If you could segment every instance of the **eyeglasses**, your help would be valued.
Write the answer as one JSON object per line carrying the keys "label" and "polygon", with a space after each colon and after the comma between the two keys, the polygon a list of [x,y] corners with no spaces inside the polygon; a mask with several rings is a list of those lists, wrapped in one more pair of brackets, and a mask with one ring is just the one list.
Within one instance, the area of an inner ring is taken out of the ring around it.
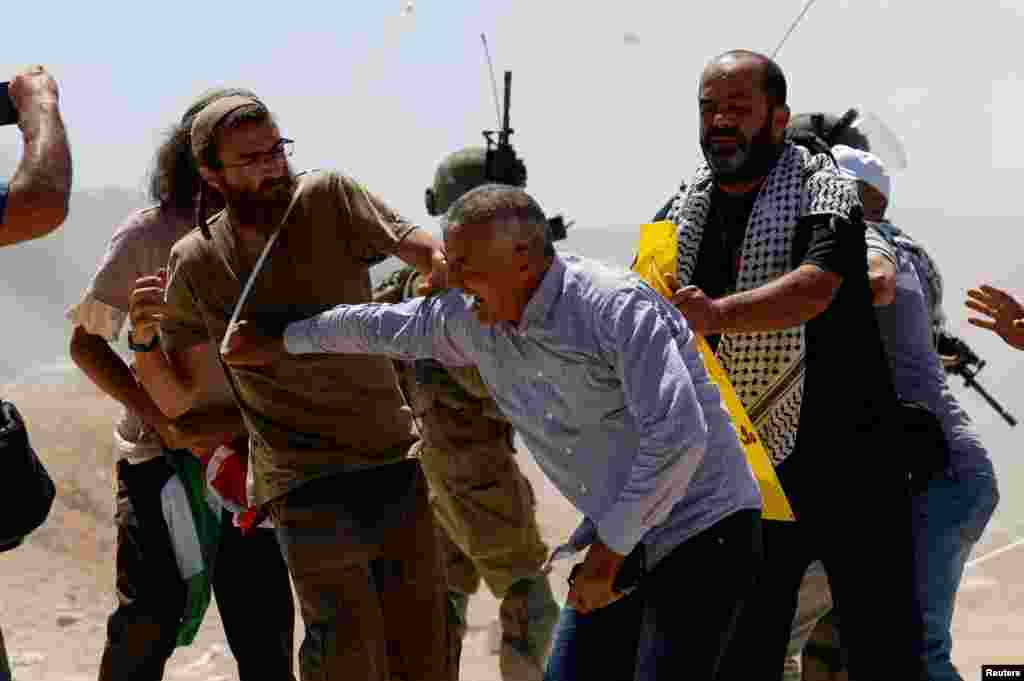
{"label": "eyeglasses", "polygon": [[263,165],[274,161],[292,156],[294,149],[294,140],[283,138],[276,143],[272,149],[266,152],[258,152],[247,154],[247,160],[231,164],[222,164],[221,168],[232,168],[253,167]]}

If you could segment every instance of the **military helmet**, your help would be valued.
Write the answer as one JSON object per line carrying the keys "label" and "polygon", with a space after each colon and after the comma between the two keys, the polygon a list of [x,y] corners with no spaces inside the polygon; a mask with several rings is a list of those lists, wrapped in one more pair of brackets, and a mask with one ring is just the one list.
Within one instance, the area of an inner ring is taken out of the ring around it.
{"label": "military helmet", "polygon": [[[432,186],[426,189],[425,196],[427,213],[433,216],[442,215],[461,196],[475,187],[491,182],[495,182],[525,186],[526,180],[526,167],[519,158],[512,158],[510,172],[494,172],[497,165],[494,158],[489,158],[487,150],[482,147],[468,147],[450,154],[443,159],[437,168]],[[497,177],[505,174],[509,177]]]}
{"label": "military helmet", "polygon": [[[852,125],[861,116],[856,109],[850,109],[841,115],[822,112],[804,113],[793,115],[787,127],[787,138],[811,148],[815,151],[824,151],[839,144],[863,151],[872,151],[869,141],[862,131]],[[824,142],[823,149],[815,149],[815,142]]]}

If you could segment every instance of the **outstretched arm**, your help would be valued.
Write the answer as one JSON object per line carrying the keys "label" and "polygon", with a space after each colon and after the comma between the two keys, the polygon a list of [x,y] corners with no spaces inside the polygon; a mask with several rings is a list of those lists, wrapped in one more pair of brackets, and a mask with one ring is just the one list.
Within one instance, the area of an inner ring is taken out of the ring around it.
{"label": "outstretched arm", "polygon": [[845,277],[854,272],[853,268],[865,271],[864,237],[852,232],[856,228],[838,217],[815,215],[804,219],[798,227],[797,236],[809,239],[806,254],[795,269],[757,288],[713,300],[695,286],[685,286],[675,292],[671,300],[683,314],[690,328],[699,334],[711,335],[726,332],[746,332],[775,331],[804,324],[822,313],[830,306]]}
{"label": "outstretched arm", "polygon": [[708,335],[730,332],[751,332],[780,330],[800,325],[820,315],[831,303],[842,282],[841,276],[812,265],[802,265],[795,270],[765,285],[713,301],[696,286],[688,286],[678,289],[672,300],[696,332]]}
{"label": "outstretched arm", "polygon": [[269,336],[243,320],[228,330],[229,342],[224,358],[228,364],[240,366],[260,366],[272,364],[287,355],[331,353],[350,354],[376,354],[408,359],[433,358],[448,366],[466,366],[474,363],[471,357],[470,325],[474,323],[464,297],[455,290],[444,295],[413,299],[399,304],[342,305],[316,316],[289,324],[282,336]]}
{"label": "outstretched arm", "polygon": [[39,65],[17,75],[10,83],[9,94],[19,114],[19,123],[24,141],[24,149],[17,171],[9,184],[7,198],[0,219],[0,246],[12,244],[43,236],[53,231],[63,223],[67,215],[72,176],[71,156],[64,126],[58,107],[58,93],[56,81]]}

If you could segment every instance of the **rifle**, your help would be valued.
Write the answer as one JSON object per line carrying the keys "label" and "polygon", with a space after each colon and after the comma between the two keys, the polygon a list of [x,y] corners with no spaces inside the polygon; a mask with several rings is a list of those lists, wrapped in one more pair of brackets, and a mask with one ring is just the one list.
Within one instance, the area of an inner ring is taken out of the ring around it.
{"label": "rifle", "polygon": [[964,386],[974,390],[1012,427],[1017,426],[1017,419],[1013,416],[978,383],[977,376],[988,363],[978,356],[962,339],[946,332],[941,332],[937,338],[936,346],[943,363],[946,373],[960,376],[964,381]]}
{"label": "rifle", "polygon": [[[489,50],[485,34],[481,34],[485,55],[489,64],[492,86],[500,129],[482,131],[486,144],[486,174],[489,181],[525,187],[527,175],[525,164],[516,154],[509,140],[514,132],[510,125],[510,113],[512,72],[505,70],[504,75],[504,108],[498,108],[497,86]],[[548,223],[550,240],[554,242],[566,239],[567,230],[573,223],[567,223],[561,214],[549,218]]]}

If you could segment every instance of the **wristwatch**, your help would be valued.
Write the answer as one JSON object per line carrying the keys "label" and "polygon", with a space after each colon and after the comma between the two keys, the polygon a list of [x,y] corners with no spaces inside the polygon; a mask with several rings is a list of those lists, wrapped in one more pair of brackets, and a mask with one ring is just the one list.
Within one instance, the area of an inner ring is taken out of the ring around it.
{"label": "wristwatch", "polygon": [[155,349],[159,343],[159,334],[155,334],[152,339],[148,344],[139,344],[134,341],[131,331],[128,332],[128,343],[129,347],[133,352],[142,353],[149,352]]}

